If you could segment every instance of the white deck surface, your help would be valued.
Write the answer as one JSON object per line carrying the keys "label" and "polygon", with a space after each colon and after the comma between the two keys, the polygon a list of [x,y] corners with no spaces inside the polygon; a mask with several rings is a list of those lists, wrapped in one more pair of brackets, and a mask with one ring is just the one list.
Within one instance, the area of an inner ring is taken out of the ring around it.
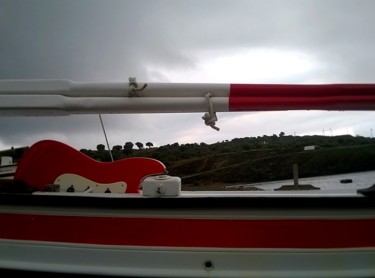
{"label": "white deck surface", "polygon": [[285,191],[182,191],[179,196],[169,196],[147,197],[143,196],[142,193],[127,193],[123,194],[119,193],[83,193],[77,192],[73,193],[65,192],[34,192],[33,195],[42,195],[65,196],[95,197],[118,198],[189,198],[226,197],[230,198],[233,197],[241,197],[245,198],[258,197],[363,197],[363,194],[358,194],[356,189],[347,189],[343,190],[341,189],[339,190],[307,190]]}

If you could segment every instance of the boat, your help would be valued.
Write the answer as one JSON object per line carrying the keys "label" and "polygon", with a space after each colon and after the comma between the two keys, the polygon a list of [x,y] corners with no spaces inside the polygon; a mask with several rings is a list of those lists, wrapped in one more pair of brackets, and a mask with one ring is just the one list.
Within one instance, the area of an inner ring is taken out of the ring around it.
{"label": "boat", "polygon": [[[317,190],[312,191],[181,191],[181,178],[168,175],[167,167],[161,161],[143,158],[130,158],[109,162],[95,161],[66,144],[51,140],[42,140],[29,147],[18,164],[11,182],[17,191],[0,193],[0,268],[3,273],[41,274],[70,276],[71,275],[117,277],[375,277],[375,217],[374,186],[363,190],[347,189],[339,191]],[[159,83],[139,84],[135,78],[129,78],[129,82],[115,83],[80,83],[64,80],[0,80],[0,116],[15,116],[124,113],[163,113],[202,112],[204,124],[219,131],[216,112],[294,110],[375,110],[375,84],[324,84],[320,85],[256,84],[177,84]],[[52,150],[60,155],[51,158],[48,153]]]}
{"label": "boat", "polygon": [[14,175],[17,168],[17,164],[12,164],[8,165],[0,165],[0,178],[5,177],[13,176]]}
{"label": "boat", "polygon": [[[15,172],[17,167],[17,163],[13,161],[13,157],[8,155],[3,155],[1,151],[0,153],[0,178],[12,177],[13,176]],[[8,153],[9,155],[10,151],[12,153],[15,151],[13,150],[9,150]],[[5,153],[7,153],[6,150]]]}

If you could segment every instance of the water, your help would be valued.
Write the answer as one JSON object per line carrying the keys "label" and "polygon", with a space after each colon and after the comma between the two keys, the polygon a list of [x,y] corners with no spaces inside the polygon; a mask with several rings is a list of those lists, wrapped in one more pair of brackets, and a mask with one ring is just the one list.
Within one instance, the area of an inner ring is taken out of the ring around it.
{"label": "water", "polygon": [[[320,190],[355,189],[366,188],[372,186],[375,182],[375,171],[367,171],[365,172],[359,172],[342,174],[334,175],[323,176],[304,178],[299,178],[299,184],[310,184],[316,187],[322,188]],[[283,180],[277,181],[256,183],[248,184],[248,186],[254,186],[261,189],[266,190],[273,190],[282,186],[283,185],[293,185],[294,183],[293,178],[288,180]],[[351,179],[353,183],[342,183],[339,181],[343,179]]]}

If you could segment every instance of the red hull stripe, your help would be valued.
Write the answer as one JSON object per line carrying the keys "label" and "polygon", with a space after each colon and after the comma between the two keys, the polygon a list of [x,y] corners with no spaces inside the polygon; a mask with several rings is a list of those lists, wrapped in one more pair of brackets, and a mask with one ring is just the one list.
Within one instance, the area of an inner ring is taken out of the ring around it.
{"label": "red hull stripe", "polygon": [[40,215],[22,214],[0,214],[1,227],[0,232],[0,238],[5,239],[87,244],[140,246],[229,248],[340,248],[375,247],[375,219],[329,220],[258,220],[190,219],[144,218],[126,218]]}
{"label": "red hull stripe", "polygon": [[269,84],[230,84],[229,111],[254,111],[259,110],[263,111],[280,110],[375,110],[375,84],[343,84],[321,85],[309,85]]}

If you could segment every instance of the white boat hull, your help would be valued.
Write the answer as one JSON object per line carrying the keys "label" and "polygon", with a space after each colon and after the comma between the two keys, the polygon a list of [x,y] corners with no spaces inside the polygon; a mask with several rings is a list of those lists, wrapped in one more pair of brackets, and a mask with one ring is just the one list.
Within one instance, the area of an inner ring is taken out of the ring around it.
{"label": "white boat hull", "polygon": [[264,193],[232,192],[225,195],[219,192],[184,193],[178,198],[146,198],[139,194],[123,194],[121,198],[116,194],[106,198],[94,193],[70,197],[63,194],[45,193],[17,198],[18,206],[13,199],[0,205],[0,220],[3,224],[0,233],[0,269],[67,274],[100,275],[130,277],[375,277],[375,271],[375,210],[371,203],[371,198],[352,195],[328,195],[314,193],[309,198],[307,192],[291,197],[293,193],[277,198]]}
{"label": "white boat hull", "polygon": [[68,244],[3,240],[0,243],[0,268],[31,271],[71,274],[120,276],[125,277],[375,277],[375,248],[323,249],[230,249],[210,248],[180,248],[123,246]]}

